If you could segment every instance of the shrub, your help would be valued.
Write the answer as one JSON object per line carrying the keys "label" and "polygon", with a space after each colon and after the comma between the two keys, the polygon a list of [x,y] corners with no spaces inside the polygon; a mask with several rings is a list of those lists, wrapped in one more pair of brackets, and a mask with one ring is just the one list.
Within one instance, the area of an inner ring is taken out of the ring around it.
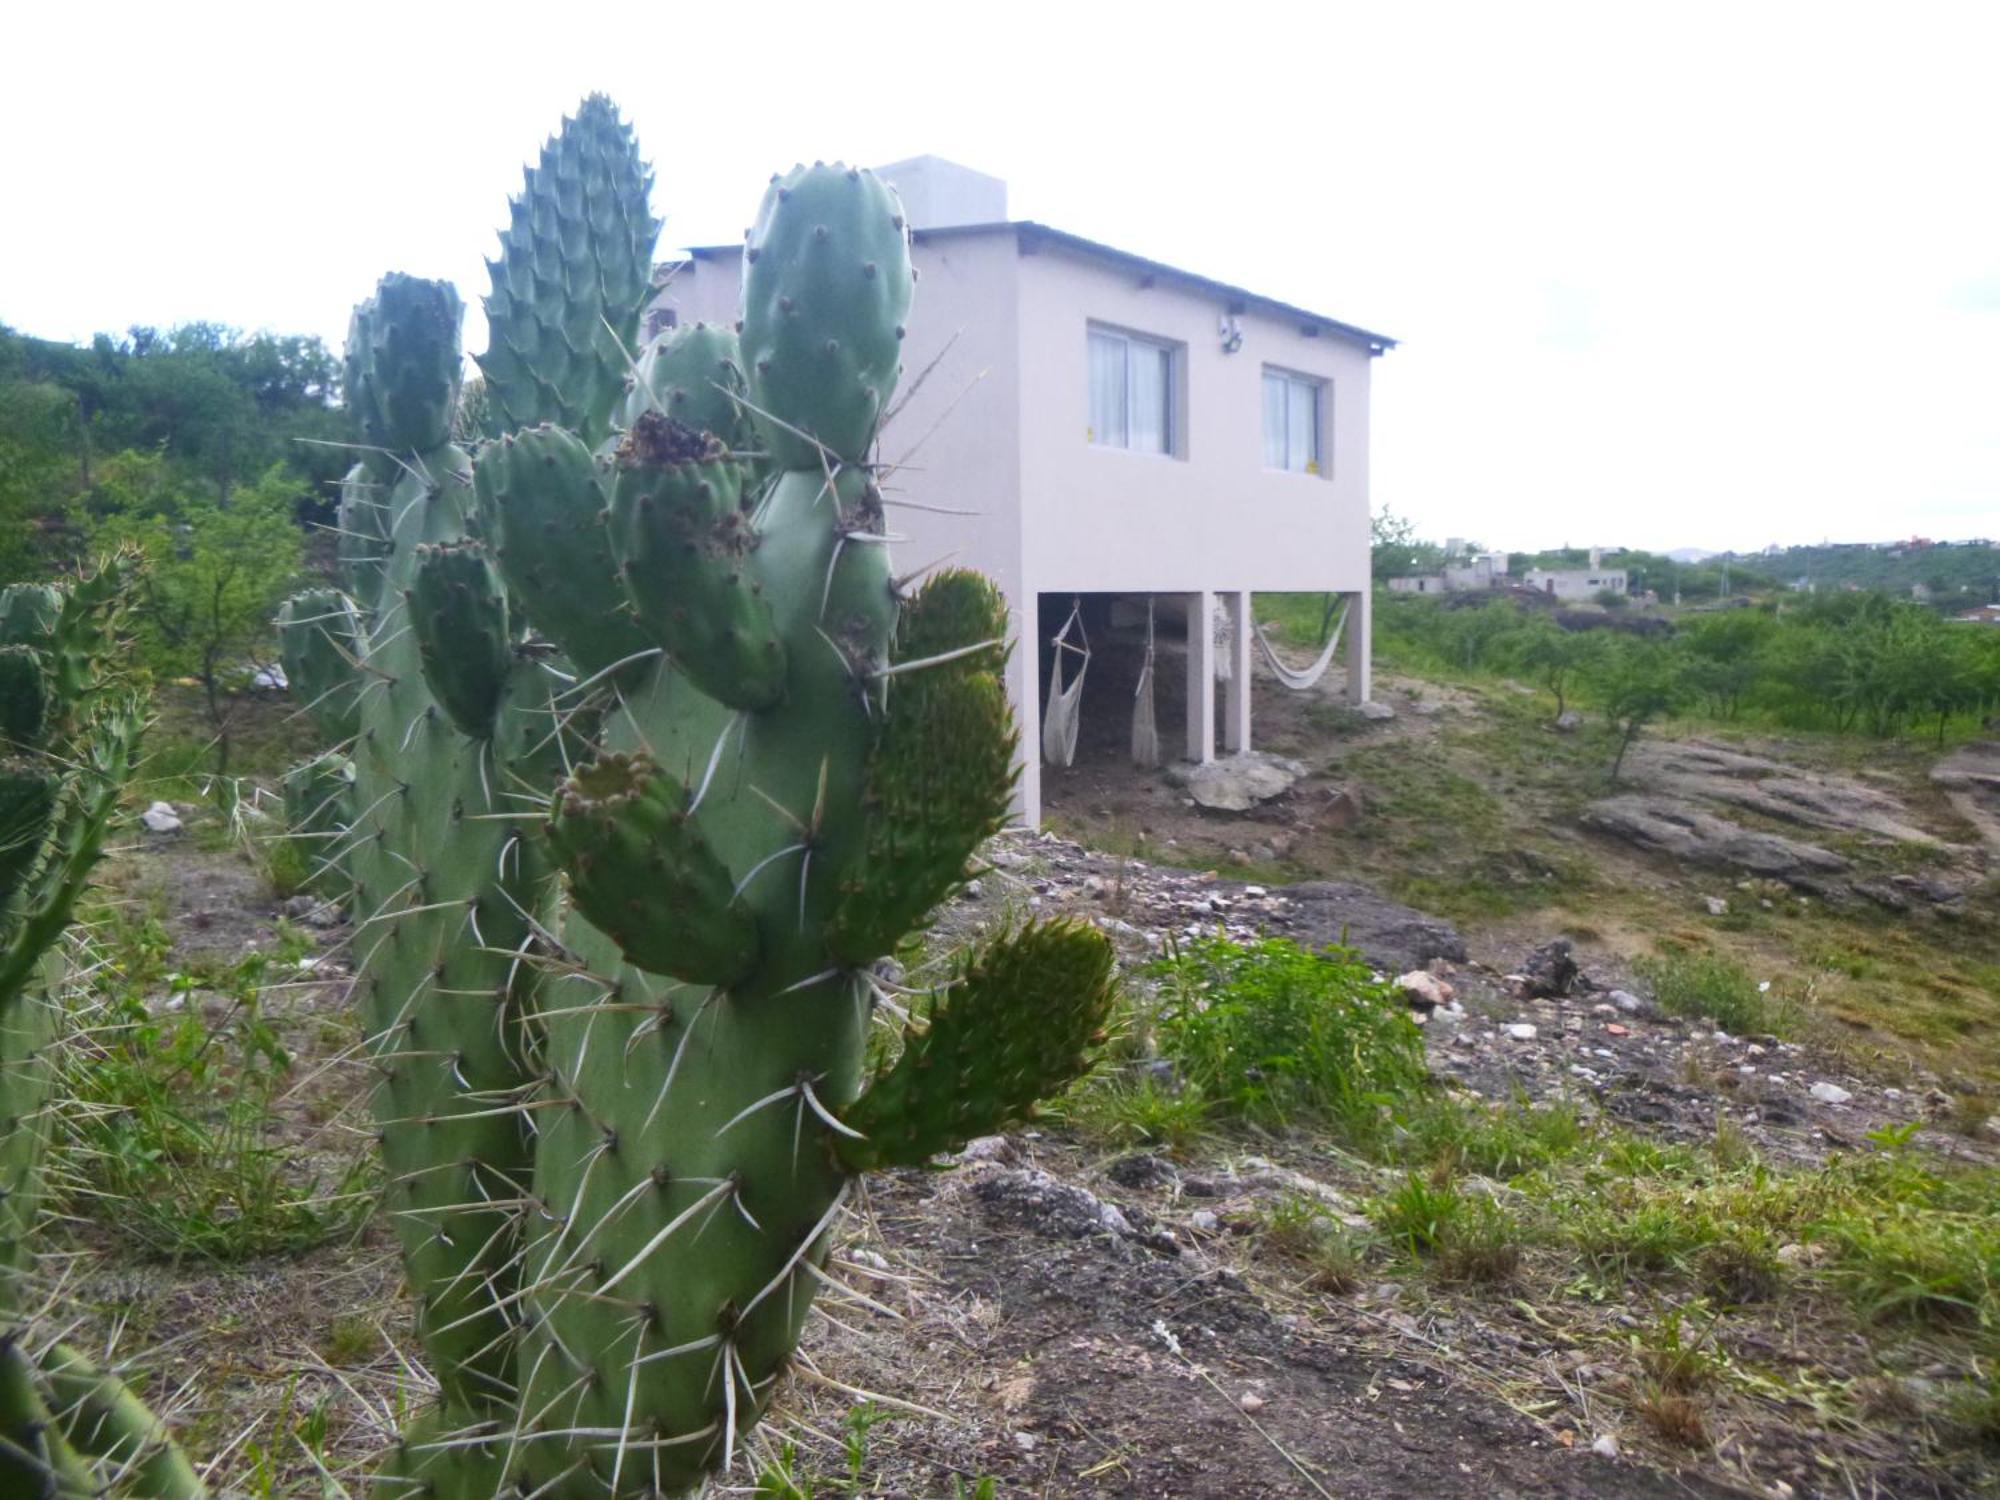
{"label": "shrub", "polygon": [[1162,1050],[1176,1062],[1185,1081],[1219,1112],[1275,1128],[1310,1118],[1354,1139],[1379,1134],[1389,1107],[1418,1090],[1428,1077],[1422,1038],[1400,996],[1349,949],[1329,948],[1315,953],[1283,939],[1269,938],[1250,944],[1207,938],[1180,947],[1149,967],[1160,986],[1156,1029]]}

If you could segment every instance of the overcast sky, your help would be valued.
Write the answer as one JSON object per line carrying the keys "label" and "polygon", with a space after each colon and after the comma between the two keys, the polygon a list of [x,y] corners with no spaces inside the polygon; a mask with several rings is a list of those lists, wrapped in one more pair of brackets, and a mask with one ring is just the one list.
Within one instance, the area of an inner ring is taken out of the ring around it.
{"label": "overcast sky", "polygon": [[342,340],[349,308],[387,268],[452,278],[474,304],[522,163],[587,91],[612,93],[656,166],[665,246],[736,239],[771,169],[818,156],[874,163],[934,152],[1008,179],[1011,211],[1397,336],[1375,371],[1374,500],[1434,533],[1517,547],[1600,541],[1660,548],[2000,532],[2000,4],[1309,4],[821,4],[464,6],[226,6],[186,3],[17,8],[6,23],[9,77],[0,93],[0,322],[54,339],[199,318]]}

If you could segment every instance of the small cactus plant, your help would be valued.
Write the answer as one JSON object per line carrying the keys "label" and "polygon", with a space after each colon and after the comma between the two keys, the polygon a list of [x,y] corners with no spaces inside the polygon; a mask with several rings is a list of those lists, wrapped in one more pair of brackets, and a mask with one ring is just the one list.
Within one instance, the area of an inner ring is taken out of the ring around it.
{"label": "small cactus plant", "polygon": [[[985,579],[946,571],[912,594],[893,576],[871,450],[894,386],[914,277],[895,195],[869,172],[819,164],[773,180],[748,243],[742,331],[672,329],[609,382],[610,335],[630,346],[655,230],[635,143],[607,102],[592,99],[542,156],[493,265],[485,407],[513,429],[466,455],[444,443],[455,365],[399,324],[448,294],[381,291],[357,316],[348,359],[364,434],[396,455],[386,510],[341,522],[381,581],[355,654],[354,821],[340,844],[358,887],[360,994],[384,1082],[376,1105],[396,1217],[441,1395],[388,1461],[384,1491],[591,1497],[678,1494],[728,1465],[791,1360],[855,1173],[929,1158],[1014,1119],[1078,1074],[1109,1002],[1110,949],[1094,928],[1053,921],[1002,934],[929,994],[895,996],[875,969],[960,883],[1009,806],[1015,738],[1003,684],[1006,609]],[[368,410],[387,353],[437,388]],[[901,1053],[871,1077],[869,1026],[902,1015]]]}
{"label": "small cactus plant", "polygon": [[117,1379],[39,1326],[33,1282],[33,1243],[43,1208],[41,1178],[52,1089],[49,1053],[61,1034],[62,938],[103,849],[104,838],[137,757],[144,702],[117,674],[118,634],[135,559],[121,554],[69,586],[17,585],[0,592],[0,825],[0,1493],[65,1500],[112,1495],[148,1500],[192,1500],[203,1489],[160,1423]]}

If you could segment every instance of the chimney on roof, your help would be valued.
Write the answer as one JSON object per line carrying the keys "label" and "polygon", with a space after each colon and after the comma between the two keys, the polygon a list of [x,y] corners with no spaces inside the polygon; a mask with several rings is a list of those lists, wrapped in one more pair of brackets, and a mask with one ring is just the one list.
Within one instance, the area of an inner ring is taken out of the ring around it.
{"label": "chimney on roof", "polygon": [[1593,546],[1589,551],[1589,569],[1595,571],[1601,569],[1601,548]]}
{"label": "chimney on roof", "polygon": [[890,183],[898,192],[911,228],[918,230],[1003,222],[1007,217],[1007,193],[1005,181],[933,155],[923,155],[875,168],[875,174]]}

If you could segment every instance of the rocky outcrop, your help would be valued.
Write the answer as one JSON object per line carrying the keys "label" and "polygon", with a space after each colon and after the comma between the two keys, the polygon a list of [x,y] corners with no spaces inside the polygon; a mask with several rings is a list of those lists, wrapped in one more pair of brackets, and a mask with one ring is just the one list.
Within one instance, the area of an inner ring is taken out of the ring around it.
{"label": "rocky outcrop", "polygon": [[1467,955],[1463,938],[1450,923],[1387,899],[1369,887],[1352,882],[1316,881],[1283,888],[1275,893],[1290,902],[1286,925],[1289,935],[1310,946],[1341,944],[1357,949],[1369,963],[1391,974],[1420,968],[1438,958],[1463,963]]}
{"label": "rocky outcrop", "polygon": [[1628,793],[1593,803],[1582,815],[1585,825],[1651,852],[1665,855],[1688,864],[1778,880],[1801,890],[1821,893],[1851,866],[1846,858],[1816,845],[1746,828],[1678,798]]}
{"label": "rocky outcrop", "polygon": [[1167,767],[1165,775],[1169,783],[1183,788],[1198,806],[1215,811],[1244,812],[1256,805],[1286,794],[1306,771],[1306,767],[1298,761],[1254,751],[1229,756],[1200,764],[1180,763]]}

